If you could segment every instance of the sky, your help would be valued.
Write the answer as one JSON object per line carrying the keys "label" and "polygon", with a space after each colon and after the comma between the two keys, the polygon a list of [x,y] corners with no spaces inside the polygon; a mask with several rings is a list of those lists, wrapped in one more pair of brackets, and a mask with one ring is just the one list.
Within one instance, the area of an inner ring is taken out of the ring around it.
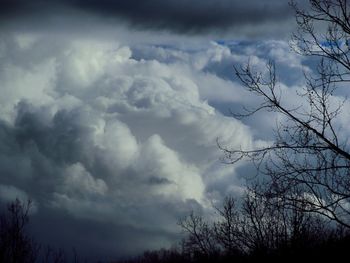
{"label": "sky", "polygon": [[272,138],[272,129],[279,117],[272,114],[258,114],[248,119],[236,120],[229,112],[240,112],[243,106],[253,107],[259,104],[259,100],[247,92],[234,75],[233,65],[242,65],[249,60],[256,69],[263,70],[268,60],[275,60],[281,89],[292,106],[299,104],[296,94],[305,84],[302,72],[311,72],[313,62],[292,52],[289,43],[290,35],[295,28],[293,12],[286,1],[274,0],[200,0],[152,0],[146,1],[128,0],[56,0],[50,1],[0,0],[0,201],[6,203],[18,198],[22,200],[31,199],[34,205],[31,214],[31,231],[41,242],[69,250],[74,246],[83,257],[90,259],[109,259],[133,255],[145,250],[171,246],[181,239],[181,231],[176,222],[193,210],[211,214],[213,204],[219,203],[226,195],[241,195],[244,191],[245,179],[255,172],[247,164],[227,165],[222,162],[223,153],[218,149],[217,141],[231,149],[242,147],[250,149],[270,142]]}

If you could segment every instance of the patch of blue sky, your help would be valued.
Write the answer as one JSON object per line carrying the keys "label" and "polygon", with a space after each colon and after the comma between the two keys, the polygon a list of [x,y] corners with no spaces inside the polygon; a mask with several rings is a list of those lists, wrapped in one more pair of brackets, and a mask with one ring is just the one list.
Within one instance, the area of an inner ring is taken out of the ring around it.
{"label": "patch of blue sky", "polygon": [[224,46],[228,46],[228,47],[236,45],[240,43],[240,41],[234,40],[229,40],[222,39],[218,40],[215,40],[214,42],[220,45]]}
{"label": "patch of blue sky", "polygon": [[339,48],[337,47],[341,48],[345,46],[347,46],[348,48],[350,40],[346,39],[348,40],[340,40],[334,41],[328,40],[320,41],[320,45],[323,47],[328,48]]}

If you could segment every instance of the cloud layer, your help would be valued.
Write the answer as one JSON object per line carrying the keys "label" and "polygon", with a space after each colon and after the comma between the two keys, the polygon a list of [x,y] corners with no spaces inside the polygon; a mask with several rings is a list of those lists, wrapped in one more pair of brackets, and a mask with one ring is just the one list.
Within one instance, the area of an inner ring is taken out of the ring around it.
{"label": "cloud layer", "polygon": [[[155,0],[149,1],[131,0],[127,1],[121,0],[58,0],[49,2],[40,0],[29,1],[19,0],[2,0],[0,15],[4,20],[30,20],[38,24],[41,22],[52,23],[59,21],[61,17],[68,17],[71,22],[77,16],[82,20],[82,14],[89,15],[84,19],[84,23],[93,17],[98,20],[107,22],[116,25],[121,22],[139,29],[158,30],[189,34],[197,34],[233,32],[237,35],[246,36],[268,36],[283,37],[288,34],[293,16],[293,12],[287,1],[281,1],[275,0],[269,1],[209,0],[204,1],[198,0],[187,1],[183,0]],[[79,22],[79,28],[84,24]]]}
{"label": "cloud layer", "polygon": [[[242,142],[250,144],[249,132],[241,123],[220,114],[205,101],[201,99],[197,83],[191,77],[191,70],[182,63],[162,63],[156,60],[133,60],[130,47],[96,41],[74,41],[53,46],[39,37],[15,35],[2,40],[1,49],[2,65],[0,75],[2,82],[0,135],[1,139],[0,164],[1,180],[0,191],[3,201],[7,201],[15,196],[32,198],[38,207],[38,212],[50,216],[57,213],[70,215],[59,225],[73,228],[72,219],[109,225],[114,229],[128,229],[135,237],[126,240],[117,253],[127,253],[139,248],[132,245],[133,240],[157,232],[167,246],[178,232],[175,222],[178,216],[195,206],[205,206],[208,201],[206,195],[206,177],[217,176],[208,172],[218,161],[218,152],[215,141],[217,137],[236,145]],[[151,247],[160,245],[158,240],[149,243]],[[115,243],[121,242],[122,238],[115,235]],[[94,235],[94,243],[102,237]],[[92,229],[95,234],[102,234]],[[83,238],[85,233],[78,233]],[[226,172],[232,173],[232,168]]]}
{"label": "cloud layer", "polygon": [[[230,147],[254,147],[259,141],[253,139],[253,135],[259,130],[258,139],[268,139],[274,122],[271,116],[258,116],[245,124],[227,115],[228,109],[237,110],[242,104],[254,106],[258,101],[247,94],[233,76],[232,65],[244,63],[249,58],[255,67],[263,69],[267,58],[275,58],[280,66],[282,83],[291,90],[299,85],[304,63],[301,57],[290,54],[288,44],[282,41],[216,43],[208,42],[184,48],[180,45],[132,43],[126,45],[110,40],[54,37],[50,34],[14,33],[0,37],[0,78],[1,82],[0,141],[0,197],[3,202],[11,200],[16,196],[22,199],[30,198],[34,200],[33,230],[43,241],[68,248],[75,246],[84,256],[100,258],[104,255],[115,257],[170,245],[178,238],[179,230],[175,222],[192,209],[208,210],[210,205],[229,193],[238,195],[242,190],[242,178],[245,172],[234,166],[224,166],[220,160],[222,154],[217,147],[216,140]],[[297,77],[290,78],[290,71]]]}

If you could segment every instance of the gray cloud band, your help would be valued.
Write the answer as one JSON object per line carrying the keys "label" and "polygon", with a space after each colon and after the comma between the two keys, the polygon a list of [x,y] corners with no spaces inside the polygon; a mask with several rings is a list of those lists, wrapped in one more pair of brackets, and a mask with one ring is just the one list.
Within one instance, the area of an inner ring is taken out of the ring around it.
{"label": "gray cloud band", "polygon": [[251,26],[258,26],[260,29],[262,25],[277,24],[281,25],[293,17],[293,13],[287,1],[280,1],[276,0],[266,1],[250,0],[252,1],[226,0],[211,0],[203,1],[195,0],[191,1],[181,0],[153,0],[149,1],[131,0],[127,1],[121,0],[75,0],[51,1],[49,5],[47,1],[37,0],[33,1],[15,0],[1,0],[0,16],[4,19],[22,19],[29,16],[34,16],[37,18],[50,16],[50,14],[63,15],[67,15],[67,10],[71,10],[87,12],[100,18],[117,22],[123,21],[134,27],[142,29],[163,30],[179,33],[190,34],[188,33],[200,34],[208,32],[217,31],[224,32],[231,29],[238,29],[242,27]]}

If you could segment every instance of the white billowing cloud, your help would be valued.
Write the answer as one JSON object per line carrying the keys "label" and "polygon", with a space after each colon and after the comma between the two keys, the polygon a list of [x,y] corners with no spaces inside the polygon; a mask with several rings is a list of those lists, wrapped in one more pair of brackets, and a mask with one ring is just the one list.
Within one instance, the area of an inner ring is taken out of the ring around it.
{"label": "white billowing cloud", "polygon": [[[239,46],[231,47],[210,43],[197,49],[190,50],[138,45],[123,46],[111,41],[52,39],[41,36],[15,36],[2,42],[0,52],[5,62],[0,69],[1,89],[4,95],[0,99],[0,171],[4,175],[0,181],[0,196],[13,196],[22,193],[35,200],[42,208],[71,216],[77,220],[106,223],[118,228],[126,227],[134,229],[134,240],[142,233],[150,239],[154,233],[170,244],[178,230],[176,224],[177,218],[195,207],[206,208],[212,199],[219,199],[227,193],[242,193],[242,187],[234,166],[223,166],[220,160],[222,154],[217,146],[217,141],[231,148],[251,148],[258,143],[252,139],[251,129],[232,117],[225,116],[219,112],[231,102],[236,108],[239,103],[246,102],[255,105],[255,99],[245,97],[242,87],[232,78],[232,64],[244,62],[250,55],[250,51],[238,52]],[[255,65],[262,67],[266,59],[256,56],[251,59]],[[269,123],[261,119],[260,124],[270,130]],[[122,245],[131,247],[126,240]],[[61,221],[68,226],[70,221]]]}
{"label": "white billowing cloud", "polygon": [[85,167],[83,167],[80,163],[76,163],[66,168],[64,182],[63,187],[63,191],[67,192],[67,193],[72,195],[77,194],[91,194],[102,195],[106,194],[108,188],[106,184],[103,180],[92,177],[90,173],[86,171]]}
{"label": "white billowing cloud", "polygon": [[117,168],[124,169],[131,165],[134,162],[138,152],[138,144],[135,137],[131,133],[130,129],[126,125],[121,122],[117,120],[105,121],[100,119],[101,124],[96,128],[95,135],[95,142],[97,145],[96,149],[102,154],[106,165],[111,164]]}
{"label": "white billowing cloud", "polygon": [[53,60],[46,60],[39,64],[35,65],[28,69],[9,64],[4,65],[0,73],[0,78],[2,83],[1,88],[1,94],[0,101],[2,108],[0,115],[3,120],[10,121],[14,118],[14,113],[13,108],[21,99],[29,100],[35,104],[39,105],[51,100],[49,92],[52,87],[54,79],[55,67]]}
{"label": "white billowing cloud", "polygon": [[175,197],[179,195],[185,200],[188,199],[194,199],[200,202],[202,201],[204,190],[204,185],[200,174],[198,168],[193,165],[191,166],[180,160],[178,154],[166,146],[159,135],[154,135],[148,139],[142,147],[139,158],[140,160],[136,163],[137,167],[136,169],[142,173],[140,177],[144,178],[145,182],[151,185],[155,194],[162,196],[166,196],[170,195]]}
{"label": "white billowing cloud", "polygon": [[86,88],[93,84],[105,73],[106,67],[113,67],[114,64],[122,63],[128,60],[131,54],[130,48],[126,47],[119,48],[116,43],[102,43],[93,41],[92,43],[83,41],[74,41],[68,49],[64,51],[58,62],[59,75],[60,79],[66,81],[62,84],[68,85],[65,87],[60,87],[71,93],[71,89]]}

